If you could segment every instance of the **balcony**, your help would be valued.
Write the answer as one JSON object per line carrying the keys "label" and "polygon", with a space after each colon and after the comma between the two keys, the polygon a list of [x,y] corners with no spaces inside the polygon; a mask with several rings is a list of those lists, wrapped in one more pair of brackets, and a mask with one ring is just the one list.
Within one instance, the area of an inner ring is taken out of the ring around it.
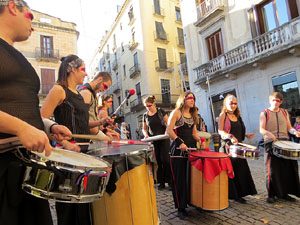
{"label": "balcony", "polygon": [[140,74],[141,70],[140,72],[140,68],[139,64],[137,64],[135,65],[129,69],[130,78],[133,79],[136,75]]}
{"label": "balcony", "polygon": [[[156,98],[156,106],[159,107],[164,108],[168,108],[173,109],[179,96],[180,95],[171,95],[170,93],[166,93],[166,94],[150,94],[152,95],[154,95]],[[132,112],[134,112],[141,111],[145,109],[145,107],[143,104],[143,99],[150,95],[149,94],[141,96],[130,102],[130,107]]]}
{"label": "balcony", "polygon": [[52,61],[56,62],[59,61],[60,57],[59,56],[59,50],[55,49],[41,48],[36,48],[35,51],[35,58],[36,56],[37,60],[41,60]]}
{"label": "balcony", "polygon": [[155,68],[157,72],[173,72],[174,70],[173,66],[173,62],[156,60],[155,63]]}
{"label": "balcony", "polygon": [[153,15],[161,17],[165,17],[165,13],[164,9],[160,7],[160,9],[156,11],[154,6],[152,7],[153,11]]}
{"label": "balcony", "polygon": [[196,26],[200,26],[221,12],[225,11],[224,10],[224,0],[205,0],[197,6],[197,15],[198,19],[196,23],[195,24]]}
{"label": "balcony", "polygon": [[182,38],[177,38],[176,41],[178,47],[185,48],[184,43],[184,39]]}
{"label": "balcony", "polygon": [[115,72],[118,68],[118,63],[116,59],[112,64],[112,68]]}
{"label": "balcony", "polygon": [[238,71],[242,69],[246,66],[255,66],[259,65],[259,61],[266,61],[271,60],[278,55],[281,55],[289,53],[299,56],[300,54],[299,45],[300,47],[300,18],[298,17],[288,23],[262,35],[257,37],[256,38],[225,53],[194,69],[194,71],[196,78],[195,84],[200,84],[206,82],[206,76],[209,75],[211,79],[215,79],[223,75],[231,73],[234,71]]}
{"label": "balcony", "polygon": [[138,45],[138,42],[132,41],[129,43],[129,50],[133,51]]}
{"label": "balcony", "polygon": [[165,33],[161,35],[158,35],[160,34],[156,31],[153,32],[153,33],[155,41],[158,41],[164,43],[168,43],[169,41],[169,35],[166,33]]}

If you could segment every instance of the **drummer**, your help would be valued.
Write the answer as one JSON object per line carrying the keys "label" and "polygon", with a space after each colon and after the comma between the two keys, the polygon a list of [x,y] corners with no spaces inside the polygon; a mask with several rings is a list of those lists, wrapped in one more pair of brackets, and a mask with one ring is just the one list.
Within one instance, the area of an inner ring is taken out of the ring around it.
{"label": "drummer", "polygon": [[[66,127],[57,124],[41,117],[39,110],[39,104],[38,93],[40,89],[40,83],[38,75],[25,57],[13,46],[15,42],[22,42],[27,40],[33,31],[32,24],[33,15],[29,7],[25,1],[21,0],[2,0],[0,3],[0,110],[0,139],[3,144],[10,137],[17,136],[23,146],[29,150],[41,152],[45,151],[46,155],[51,154],[51,147],[46,133],[54,133],[59,139],[63,139],[65,135],[72,134]],[[48,201],[28,195],[21,188],[21,183],[24,175],[25,169],[21,162],[12,151],[3,150],[7,152],[0,151],[0,224],[11,225],[52,225],[52,219]]]}
{"label": "drummer", "polygon": [[[176,104],[176,108],[172,112],[168,121],[167,132],[173,141],[171,147],[171,170],[174,184],[172,189],[175,206],[178,210],[178,216],[182,221],[187,215],[186,210],[189,198],[188,194],[187,177],[188,148],[196,148],[196,142],[199,142],[201,140],[197,132],[196,126],[198,123],[198,116],[196,112],[195,101],[195,97],[192,92],[188,91],[180,95]],[[201,147],[205,147],[205,142],[203,142]]]}
{"label": "drummer", "polygon": [[[47,96],[41,110],[42,117],[49,118],[53,113],[56,121],[68,127],[74,134],[90,134],[89,123],[89,105],[85,103],[83,98],[76,89],[77,85],[83,84],[84,79],[87,74],[85,71],[85,64],[82,59],[75,55],[71,55],[62,58],[58,76],[57,85],[54,85]],[[82,203],[80,204],[60,203],[56,202],[56,208],[58,221],[58,225],[68,225],[72,224],[89,225],[91,224],[90,217],[90,205]],[[71,142],[66,140],[60,143],[65,149],[77,151],[87,151],[87,145],[78,145],[79,142],[89,142],[89,140],[80,139],[76,139]]]}
{"label": "drummer", "polygon": [[[240,111],[237,104],[237,99],[235,96],[228,94],[225,98],[223,102],[223,108],[219,118],[218,132],[221,137],[221,145],[219,151],[228,154],[230,145],[235,144],[243,141],[246,136],[249,139],[253,138],[255,134],[247,134],[243,121],[240,115]],[[257,193],[249,167],[246,159],[236,158],[230,157],[234,173],[234,178],[229,180],[229,199],[233,199],[241,203],[246,203],[246,200],[242,197],[249,195],[253,195]]]}
{"label": "drummer", "polygon": [[107,141],[111,141],[111,138],[103,133],[100,128],[100,126],[105,124],[106,123],[111,123],[114,121],[108,116],[99,120],[98,121],[97,115],[98,102],[97,93],[106,91],[111,85],[112,83],[111,79],[111,75],[107,72],[99,72],[99,73],[95,75],[94,79],[90,82],[83,85],[78,88],[78,90],[84,99],[85,103],[89,105],[89,121],[90,133],[98,136],[103,140]]}
{"label": "drummer", "polygon": [[[143,115],[143,133],[146,138],[158,135],[165,134],[166,130],[166,126],[168,121],[168,116],[166,112],[162,109],[156,107],[156,99],[153,95],[145,98],[143,102],[145,107],[147,111]],[[157,174],[158,189],[160,190],[165,188],[165,183],[168,183],[169,189],[171,188],[172,184],[169,153],[170,147],[170,139],[166,139],[162,140],[158,140],[153,142],[158,169]]]}
{"label": "drummer", "polygon": [[273,92],[269,97],[270,107],[261,112],[260,117],[260,132],[264,137],[264,141],[269,143],[265,144],[265,163],[266,185],[268,193],[267,203],[273,203],[276,201],[276,197],[284,199],[293,202],[297,200],[287,194],[292,194],[300,198],[300,187],[299,180],[298,165],[297,160],[292,160],[276,157],[272,152],[272,141],[281,140],[289,140],[288,132],[293,135],[300,137],[300,132],[297,131],[291,126],[288,111],[279,107],[283,101],[283,95],[279,92]]}

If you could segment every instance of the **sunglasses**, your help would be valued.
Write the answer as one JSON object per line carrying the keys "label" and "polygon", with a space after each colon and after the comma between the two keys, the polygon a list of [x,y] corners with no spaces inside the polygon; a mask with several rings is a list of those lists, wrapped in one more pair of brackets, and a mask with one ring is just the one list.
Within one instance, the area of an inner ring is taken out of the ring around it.
{"label": "sunglasses", "polygon": [[148,108],[152,107],[153,104],[149,105],[151,104],[145,106]]}
{"label": "sunglasses", "polygon": [[34,18],[33,14],[30,12],[25,12],[24,14],[25,18],[30,19],[32,21]]}
{"label": "sunglasses", "polygon": [[282,101],[283,100],[273,99],[271,100],[274,102],[276,102],[281,103]]}
{"label": "sunglasses", "polygon": [[108,87],[105,83],[102,83],[102,86],[105,92],[108,88]]}
{"label": "sunglasses", "polygon": [[186,97],[185,100],[194,100],[194,97]]}
{"label": "sunglasses", "polygon": [[84,67],[79,69],[81,70],[80,71],[86,72],[86,68]]}
{"label": "sunglasses", "polygon": [[229,105],[237,105],[237,103],[231,102],[230,101]]}

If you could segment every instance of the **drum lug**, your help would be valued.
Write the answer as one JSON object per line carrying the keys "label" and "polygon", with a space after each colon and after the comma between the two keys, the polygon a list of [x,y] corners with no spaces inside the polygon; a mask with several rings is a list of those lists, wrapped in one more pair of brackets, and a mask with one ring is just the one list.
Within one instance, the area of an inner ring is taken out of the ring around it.
{"label": "drum lug", "polygon": [[59,190],[64,193],[68,193],[72,192],[72,186],[70,184],[70,179],[66,179],[64,183],[64,184],[59,185]]}

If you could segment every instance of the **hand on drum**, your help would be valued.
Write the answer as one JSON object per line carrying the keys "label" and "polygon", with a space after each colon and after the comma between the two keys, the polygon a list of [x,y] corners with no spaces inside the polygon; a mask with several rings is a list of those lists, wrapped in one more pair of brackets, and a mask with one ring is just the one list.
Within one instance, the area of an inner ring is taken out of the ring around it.
{"label": "hand on drum", "polygon": [[68,141],[65,140],[62,142],[61,143],[65,149],[77,152],[80,152],[80,147],[76,144],[74,144]]}
{"label": "hand on drum", "polygon": [[271,132],[267,131],[265,135],[269,138],[267,139],[270,139],[274,141],[278,140],[276,138]]}
{"label": "hand on drum", "polygon": [[296,137],[300,137],[300,131],[295,131],[294,134]]}
{"label": "hand on drum", "polygon": [[46,156],[49,156],[51,152],[51,144],[50,146],[48,137],[45,132],[38,129],[26,123],[21,127],[20,128],[17,133],[17,135],[20,141],[25,148],[30,151],[36,151],[42,153],[44,150]]}
{"label": "hand on drum", "polygon": [[188,147],[183,143],[182,144],[181,143],[179,147],[181,151],[188,151]]}
{"label": "hand on drum", "polygon": [[238,142],[238,141],[233,135],[230,140],[231,140],[232,144],[237,144]]}
{"label": "hand on drum", "polygon": [[51,139],[52,139],[56,142],[60,142],[64,140],[68,140],[72,138],[71,137],[72,133],[71,132],[66,126],[56,124],[51,127],[51,133],[54,135],[51,135]]}

